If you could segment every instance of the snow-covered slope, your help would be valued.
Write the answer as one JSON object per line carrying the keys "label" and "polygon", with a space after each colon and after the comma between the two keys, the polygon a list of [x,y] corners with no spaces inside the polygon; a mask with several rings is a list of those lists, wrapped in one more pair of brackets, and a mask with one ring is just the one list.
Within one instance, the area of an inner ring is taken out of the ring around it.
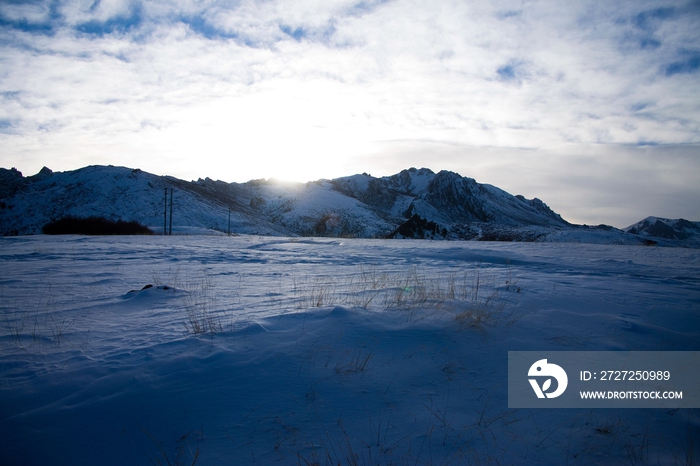
{"label": "snow-covered slope", "polygon": [[[235,233],[286,236],[315,236],[381,238],[387,237],[514,241],[550,241],[637,244],[648,242],[649,232],[643,229],[627,232],[606,226],[589,227],[570,224],[540,200],[514,196],[500,189],[448,171],[434,172],[426,168],[412,168],[391,176],[376,178],[366,174],[304,183],[284,183],[271,180],[256,180],[245,183],[228,183],[207,178],[189,182],[172,177],[157,176],[137,169],[109,166],[90,166],[74,171],[54,173],[46,167],[37,175],[26,177],[16,170],[0,169],[0,236],[40,233],[42,225],[65,216],[102,216],[112,219],[135,220],[162,233],[165,211],[165,190],[174,189],[173,228],[174,232],[211,231],[228,232]],[[690,236],[676,232],[675,236],[664,236],[660,244],[685,244]]]}
{"label": "snow-covered slope", "polygon": [[278,234],[284,231],[237,203],[236,186],[224,183],[214,184],[213,189],[205,183],[191,183],[169,177],[156,176],[137,169],[108,166],[89,166],[73,171],[53,173],[46,167],[37,175],[24,178],[16,171],[0,170],[0,193],[5,194],[0,205],[0,235],[39,234],[42,226],[48,222],[69,215],[82,217],[95,215],[113,219],[134,220],[161,231],[164,223],[164,189],[174,188],[173,228],[194,227],[223,231],[228,230],[228,204],[232,206],[232,230],[242,233],[259,234]]}
{"label": "snow-covered slope", "polygon": [[602,245],[404,241],[358,239],[183,236],[95,237],[39,235],[0,239],[0,443],[1,465],[100,466],[195,465],[199,466],[320,465],[635,465],[696,465],[700,446],[700,409],[626,408],[624,399],[609,409],[508,408],[508,351],[700,351],[700,250],[677,248],[648,248]]}

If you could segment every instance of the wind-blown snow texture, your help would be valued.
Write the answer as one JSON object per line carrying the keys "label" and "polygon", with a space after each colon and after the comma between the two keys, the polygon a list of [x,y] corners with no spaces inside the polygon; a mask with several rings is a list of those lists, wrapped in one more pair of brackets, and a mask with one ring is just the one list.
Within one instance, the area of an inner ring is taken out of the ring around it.
{"label": "wind-blown snow texture", "polygon": [[592,227],[569,224],[540,200],[511,195],[500,189],[448,171],[434,173],[428,169],[408,169],[390,177],[375,178],[365,174],[299,184],[260,180],[239,184],[208,179],[189,182],[170,177],[160,177],[139,170],[120,167],[89,166],[75,171],[55,173],[45,168],[36,176],[24,177],[16,170],[0,169],[0,235],[22,235],[40,233],[42,225],[65,216],[96,216],[140,222],[162,233],[164,210],[164,189],[174,188],[173,226],[176,232],[208,231],[229,232],[229,209],[231,210],[231,233],[283,236],[349,237],[372,238],[395,237],[513,241],[560,241],[617,244],[641,244],[652,241],[665,245],[699,245],[699,234],[656,234],[656,230],[635,230],[631,233],[605,226]]}
{"label": "wind-blown snow texture", "polygon": [[507,409],[507,351],[514,350],[700,350],[700,256],[697,249],[564,244],[277,238],[249,236],[51,237],[0,238],[0,444],[3,464],[106,465],[195,464],[200,465],[247,464],[693,464],[700,449],[699,410],[618,409]]}

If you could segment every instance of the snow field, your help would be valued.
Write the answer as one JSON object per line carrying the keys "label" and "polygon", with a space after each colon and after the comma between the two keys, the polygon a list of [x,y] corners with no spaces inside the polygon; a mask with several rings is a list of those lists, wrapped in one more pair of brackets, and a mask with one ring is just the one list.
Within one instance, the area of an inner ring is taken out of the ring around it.
{"label": "snow field", "polygon": [[136,237],[102,238],[38,236],[0,239],[0,433],[0,446],[9,464],[563,464],[695,464],[700,445],[700,417],[697,410],[516,410],[507,408],[507,351],[512,350],[700,350],[700,263],[698,250],[569,244],[479,243],[239,237]]}

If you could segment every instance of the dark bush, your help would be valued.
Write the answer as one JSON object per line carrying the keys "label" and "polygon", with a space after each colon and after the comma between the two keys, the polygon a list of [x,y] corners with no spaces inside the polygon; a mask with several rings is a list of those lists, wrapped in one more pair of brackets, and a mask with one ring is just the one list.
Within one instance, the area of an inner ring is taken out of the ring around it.
{"label": "dark bush", "polygon": [[42,233],[49,235],[71,234],[94,235],[152,235],[153,231],[135,221],[123,221],[121,220],[115,221],[95,216],[84,218],[69,216],[50,222],[42,227]]}
{"label": "dark bush", "polygon": [[446,236],[447,232],[446,228],[440,230],[439,225],[432,221],[429,221],[421,217],[417,214],[415,214],[401,225],[393,232],[386,237],[390,238],[394,238],[400,234],[403,238],[433,238],[438,235]]}

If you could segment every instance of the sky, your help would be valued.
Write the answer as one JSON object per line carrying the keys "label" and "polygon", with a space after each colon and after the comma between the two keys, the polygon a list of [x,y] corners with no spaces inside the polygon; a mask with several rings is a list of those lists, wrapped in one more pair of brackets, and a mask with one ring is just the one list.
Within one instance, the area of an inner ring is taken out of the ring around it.
{"label": "sky", "polygon": [[410,167],[450,170],[528,198],[538,197],[571,222],[625,227],[647,216],[700,220],[700,1],[562,1],[296,0],[181,0],[49,0],[27,1],[1,0],[0,5],[0,167],[15,167],[28,176],[46,166],[59,172],[96,164],[126,166],[189,180],[208,177],[234,183],[267,177],[301,182],[364,173],[383,177]]}

